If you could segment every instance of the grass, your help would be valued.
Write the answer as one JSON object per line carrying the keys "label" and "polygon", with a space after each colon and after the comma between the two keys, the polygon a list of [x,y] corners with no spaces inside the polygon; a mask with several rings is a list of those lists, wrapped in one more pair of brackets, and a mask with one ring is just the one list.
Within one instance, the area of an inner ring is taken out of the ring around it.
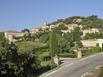
{"label": "grass", "polygon": [[41,66],[46,66],[50,65],[51,61],[42,61],[41,64]]}
{"label": "grass", "polygon": [[100,74],[99,77],[103,77],[103,67],[101,67],[100,71],[102,72]]}
{"label": "grass", "polygon": [[77,55],[73,53],[63,53],[58,55],[61,57],[64,58],[73,58],[77,57]]}
{"label": "grass", "polygon": [[[24,41],[22,42],[17,42],[16,44],[18,47],[18,51],[19,53],[23,53],[24,55],[24,53],[29,54],[27,53],[33,52],[33,49],[42,47],[46,45],[46,44],[38,42]],[[49,53],[46,49],[44,50],[37,50],[39,51],[35,54],[39,57],[38,58],[41,62],[41,66],[46,66],[50,64],[50,60],[49,59],[47,60],[44,59],[50,57]]]}
{"label": "grass", "polygon": [[18,48],[18,52],[21,53],[27,53],[27,54],[31,52],[32,52],[33,49],[36,48],[42,47],[46,45],[44,43],[34,42],[28,41],[24,41],[22,42],[17,42],[16,44]]}

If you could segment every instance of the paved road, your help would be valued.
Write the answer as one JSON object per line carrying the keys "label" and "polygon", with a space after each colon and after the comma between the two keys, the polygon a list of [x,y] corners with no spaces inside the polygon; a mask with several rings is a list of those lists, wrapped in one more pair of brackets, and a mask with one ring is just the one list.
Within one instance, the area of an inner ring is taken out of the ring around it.
{"label": "paved road", "polygon": [[49,73],[47,73],[41,76],[42,77],[84,77],[82,75],[86,73],[87,72],[91,71],[92,70],[97,66],[99,65],[103,65],[103,53],[99,53],[99,54],[94,55],[84,58],[79,59],[74,62],[74,61],[70,63],[67,63],[63,65],[58,69]]}

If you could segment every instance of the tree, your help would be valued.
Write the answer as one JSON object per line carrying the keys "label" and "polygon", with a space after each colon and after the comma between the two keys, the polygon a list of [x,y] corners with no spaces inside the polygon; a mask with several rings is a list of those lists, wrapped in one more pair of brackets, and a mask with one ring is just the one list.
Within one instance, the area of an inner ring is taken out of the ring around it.
{"label": "tree", "polygon": [[37,72],[36,72],[38,69],[39,64],[36,57],[35,53],[31,52],[33,53],[25,54],[21,54],[19,53],[18,55],[18,50],[17,46],[13,43],[9,44],[8,45],[6,48],[6,52],[2,55],[0,57],[0,77],[30,77],[34,76],[35,77],[35,76]]}
{"label": "tree", "polygon": [[30,30],[26,28],[21,31],[23,32],[28,32],[29,34]]}
{"label": "tree", "polygon": [[98,16],[96,15],[95,15],[88,16],[88,19],[91,20],[97,20],[98,18]]}
{"label": "tree", "polygon": [[[72,44],[71,40],[69,38],[67,39],[65,38],[66,36],[65,37],[63,36],[59,38],[58,41],[59,49],[59,53],[66,53],[70,51],[70,47],[73,46],[70,44]],[[68,36],[67,35],[67,37],[68,37]]]}
{"label": "tree", "polygon": [[4,37],[4,32],[0,32],[0,41],[3,41]]}
{"label": "tree", "polygon": [[81,39],[81,34],[80,29],[81,28],[77,27],[73,30],[75,31],[72,31],[73,36],[73,40],[76,41],[80,41]]}
{"label": "tree", "polygon": [[22,40],[27,41],[31,40],[31,37],[30,30],[26,28],[27,29],[24,29],[21,31],[25,33],[23,37],[22,36]]}
{"label": "tree", "polygon": [[60,30],[67,30],[69,28],[65,26],[66,25],[62,23],[58,25],[57,29]]}
{"label": "tree", "polygon": [[66,27],[64,23],[61,23],[58,25],[59,26],[52,29],[55,30],[56,34],[59,34],[57,35],[62,36],[62,30],[67,30],[69,28],[67,27]]}
{"label": "tree", "polygon": [[[56,63],[55,61],[56,58],[58,60],[58,41],[56,35],[55,30],[54,30],[50,32],[50,44],[49,48],[50,46],[50,51],[51,55],[52,63]],[[58,65],[59,63],[57,61],[57,63]]]}
{"label": "tree", "polygon": [[48,33],[46,33],[42,34],[39,38],[40,42],[46,43],[47,41],[48,43],[49,37]]}

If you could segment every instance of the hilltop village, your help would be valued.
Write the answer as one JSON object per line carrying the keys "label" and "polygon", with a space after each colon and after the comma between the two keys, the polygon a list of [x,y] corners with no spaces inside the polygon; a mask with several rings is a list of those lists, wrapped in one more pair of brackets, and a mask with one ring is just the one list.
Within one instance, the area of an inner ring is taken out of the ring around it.
{"label": "hilltop village", "polygon": [[[103,20],[98,18],[97,16],[93,15],[94,16],[83,17],[77,16],[71,17],[64,19],[60,19],[56,21],[51,23],[47,23],[43,24],[40,28],[34,28],[31,30],[22,32],[12,31],[13,30],[9,31],[6,31],[5,34],[5,38],[6,38],[11,42],[19,41],[18,40],[14,38],[25,36],[23,35],[28,35],[28,32],[32,35],[31,36],[35,34],[41,33],[45,33],[50,31],[50,29],[57,28],[62,28],[60,29],[62,33],[62,34],[71,33],[77,28],[78,28],[81,34],[80,35],[81,39],[81,43],[85,46],[87,47],[90,46],[95,46],[102,41],[103,41],[102,39],[103,35],[100,34],[102,34]],[[101,47],[102,47],[101,43],[100,46]],[[19,40],[21,40],[20,38]]]}

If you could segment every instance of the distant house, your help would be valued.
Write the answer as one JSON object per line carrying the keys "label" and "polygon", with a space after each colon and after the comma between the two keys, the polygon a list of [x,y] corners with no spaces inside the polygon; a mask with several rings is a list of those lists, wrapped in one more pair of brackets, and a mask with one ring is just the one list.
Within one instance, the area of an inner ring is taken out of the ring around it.
{"label": "distant house", "polygon": [[82,37],[83,37],[88,33],[94,33],[99,32],[99,30],[95,28],[91,28],[93,29],[86,29],[82,31],[83,33]]}
{"label": "distant house", "polygon": [[82,43],[84,47],[95,47],[97,44],[97,40],[91,39],[93,40],[81,40]]}
{"label": "distant house", "polygon": [[3,34],[5,34],[5,38],[9,40],[9,42],[14,42],[17,41],[13,38],[15,37],[20,37],[24,36],[25,33],[21,32],[19,32],[11,30],[12,31],[7,31]]}
{"label": "distant house", "polygon": [[77,27],[79,27],[81,31],[82,27],[82,25],[74,24],[67,24],[69,25],[65,25],[67,26],[69,31],[71,32],[73,30]]}
{"label": "distant house", "polygon": [[103,48],[103,39],[94,39],[90,40],[81,40],[82,43],[84,47],[95,47],[98,43],[99,45],[99,47]]}
{"label": "distant house", "polygon": [[39,29],[37,28],[35,28],[31,30],[32,35],[33,34],[39,32]]}

